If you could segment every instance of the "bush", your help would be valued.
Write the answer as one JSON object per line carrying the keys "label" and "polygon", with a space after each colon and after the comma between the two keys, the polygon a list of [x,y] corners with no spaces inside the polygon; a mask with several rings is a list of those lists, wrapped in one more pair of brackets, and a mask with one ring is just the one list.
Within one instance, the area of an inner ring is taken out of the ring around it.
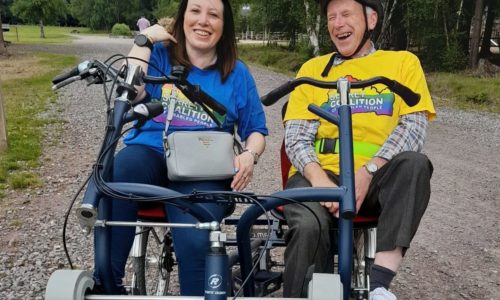
{"label": "bush", "polygon": [[452,40],[449,47],[443,51],[443,55],[441,56],[442,62],[441,66],[441,70],[449,72],[452,72],[465,69],[467,62],[467,58],[457,42]]}
{"label": "bush", "polygon": [[125,36],[132,36],[131,31],[128,25],[120,23],[116,23],[118,24],[113,25],[111,32],[112,35]]}

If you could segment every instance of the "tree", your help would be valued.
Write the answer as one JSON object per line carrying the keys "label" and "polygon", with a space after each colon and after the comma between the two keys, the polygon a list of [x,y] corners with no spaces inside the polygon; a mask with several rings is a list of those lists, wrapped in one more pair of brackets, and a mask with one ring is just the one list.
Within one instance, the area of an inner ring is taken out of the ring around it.
{"label": "tree", "polygon": [[481,50],[479,54],[482,57],[487,57],[491,54],[490,47],[490,42],[492,35],[495,17],[497,16],[498,10],[500,7],[500,0],[486,0],[486,7],[487,11],[485,25],[484,32],[481,45]]}
{"label": "tree", "polygon": [[67,4],[65,0],[14,0],[11,9],[12,13],[24,21],[27,22],[39,23],[40,29],[40,38],[45,38],[44,28],[44,24],[54,24],[58,18],[67,16]]}
{"label": "tree", "polygon": [[308,0],[304,0],[305,16],[307,33],[309,37],[309,41],[311,46],[313,50],[313,55],[318,56],[320,52],[319,45],[319,34],[321,22],[321,14],[319,10],[318,5],[313,1]]}
{"label": "tree", "polygon": [[479,49],[481,36],[482,22],[484,10],[484,0],[475,0],[475,6],[470,33],[470,46],[469,67],[472,69],[476,69],[478,65],[479,57]]}
{"label": "tree", "polygon": [[[179,2],[178,0],[158,0],[158,2],[153,11],[153,15],[158,19],[165,17],[175,17],[178,8]],[[235,9],[233,6],[233,11],[235,11]]]}
{"label": "tree", "polygon": [[[5,55],[7,54],[7,50],[5,42],[3,35],[3,30],[4,29],[0,30],[0,56]],[[2,24],[2,11],[0,6],[0,24]],[[0,97],[1,99],[1,94]]]}

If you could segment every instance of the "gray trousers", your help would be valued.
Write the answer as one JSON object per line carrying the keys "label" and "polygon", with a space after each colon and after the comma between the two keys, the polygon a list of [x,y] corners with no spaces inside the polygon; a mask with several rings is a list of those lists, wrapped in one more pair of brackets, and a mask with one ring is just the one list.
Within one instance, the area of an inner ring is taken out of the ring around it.
{"label": "gray trousers", "polygon": [[[378,215],[377,238],[377,252],[392,250],[399,246],[406,250],[415,234],[429,201],[430,195],[430,180],[433,170],[432,164],[425,155],[415,152],[404,152],[397,155],[375,173],[371,182],[368,193],[359,212],[360,215]],[[306,285],[305,276],[310,266],[314,264],[314,273],[332,273],[332,262],[333,252],[331,240],[331,229],[333,225],[332,215],[317,202],[305,203],[317,216],[318,221],[310,211],[298,204],[292,204],[284,206],[284,215],[287,221],[289,229],[285,237],[287,244],[284,257],[285,261],[284,284],[283,297],[306,297],[301,293]],[[300,173],[296,173],[287,182],[286,189],[312,186]],[[332,181],[338,184],[338,177],[331,172],[327,172]],[[321,228],[317,225],[319,220]]]}

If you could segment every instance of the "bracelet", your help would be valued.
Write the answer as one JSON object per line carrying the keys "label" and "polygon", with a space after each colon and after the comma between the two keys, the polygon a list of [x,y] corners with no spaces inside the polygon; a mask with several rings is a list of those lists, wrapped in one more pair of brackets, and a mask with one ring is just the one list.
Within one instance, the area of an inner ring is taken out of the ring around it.
{"label": "bracelet", "polygon": [[254,164],[257,164],[258,162],[258,160],[260,155],[256,152],[250,149],[247,148],[243,150],[242,153],[245,152],[249,152],[254,158]]}

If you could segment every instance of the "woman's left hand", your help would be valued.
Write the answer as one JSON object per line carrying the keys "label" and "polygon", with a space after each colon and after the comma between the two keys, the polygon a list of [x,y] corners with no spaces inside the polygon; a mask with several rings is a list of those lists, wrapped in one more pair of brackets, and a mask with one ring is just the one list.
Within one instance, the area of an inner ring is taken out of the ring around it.
{"label": "woman's left hand", "polygon": [[246,151],[235,157],[234,164],[236,170],[238,170],[235,175],[231,184],[231,188],[235,191],[242,191],[250,182],[253,176],[254,164],[254,157],[250,152]]}

